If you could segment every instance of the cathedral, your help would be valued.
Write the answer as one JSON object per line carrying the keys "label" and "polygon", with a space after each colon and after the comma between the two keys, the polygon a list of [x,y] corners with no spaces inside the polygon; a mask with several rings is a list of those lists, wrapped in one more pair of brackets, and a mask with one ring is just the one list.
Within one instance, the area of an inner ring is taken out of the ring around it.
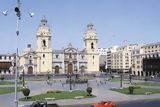
{"label": "cathedral", "polygon": [[52,45],[51,47],[52,42],[51,29],[49,28],[47,20],[44,17],[41,21],[36,34],[36,50],[32,49],[31,44],[28,44],[27,46],[19,57],[20,63],[19,61],[20,66],[24,66],[23,67],[25,74],[39,74],[52,73],[59,74],[78,73],[94,73],[99,71],[99,54],[97,51],[97,45],[98,43],[97,34],[93,24],[89,24],[87,25],[87,29],[84,34],[83,39],[84,45],[84,49],[82,50],[78,50],[78,48],[76,48],[70,43],[64,48],[60,50],[52,50]]}

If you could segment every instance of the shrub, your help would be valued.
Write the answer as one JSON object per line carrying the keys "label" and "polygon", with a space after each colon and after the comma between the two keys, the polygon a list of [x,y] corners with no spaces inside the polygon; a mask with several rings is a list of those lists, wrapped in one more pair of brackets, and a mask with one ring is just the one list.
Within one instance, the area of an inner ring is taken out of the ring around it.
{"label": "shrub", "polygon": [[134,93],[134,89],[139,89],[143,87],[139,85],[132,85],[128,87],[129,93],[129,94],[133,94]]}
{"label": "shrub", "polygon": [[[84,83],[88,83],[88,79],[71,79],[71,83],[78,83],[83,84]],[[70,83],[70,79],[68,79],[67,78],[66,83]]]}
{"label": "shrub", "polygon": [[19,80],[22,80],[22,76],[21,77],[20,75]]}
{"label": "shrub", "polygon": [[112,75],[111,78],[114,79],[114,75]]}
{"label": "shrub", "polygon": [[129,91],[129,94],[133,94],[135,87],[134,86],[130,86],[128,87]]}
{"label": "shrub", "polygon": [[47,91],[47,93],[61,93],[63,91],[59,90],[49,90],[51,91]]}
{"label": "shrub", "polygon": [[86,92],[87,90],[88,96],[92,96],[91,92],[92,94],[92,88],[91,87],[87,87]]}
{"label": "shrub", "polygon": [[0,80],[3,81],[5,78],[6,77],[0,76]]}
{"label": "shrub", "polygon": [[144,81],[147,82],[148,80],[148,78],[144,78]]}
{"label": "shrub", "polygon": [[21,90],[23,94],[26,98],[27,100],[27,96],[28,97],[30,93],[30,89],[25,87],[21,89]]}

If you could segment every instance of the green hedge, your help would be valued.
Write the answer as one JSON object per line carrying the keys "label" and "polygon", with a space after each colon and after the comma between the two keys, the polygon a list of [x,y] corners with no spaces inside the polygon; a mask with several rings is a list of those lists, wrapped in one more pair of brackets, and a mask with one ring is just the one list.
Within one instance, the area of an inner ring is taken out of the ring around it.
{"label": "green hedge", "polygon": [[[88,79],[71,79],[71,82],[74,83],[88,83]],[[70,83],[70,79],[68,79],[67,78],[66,83]]]}

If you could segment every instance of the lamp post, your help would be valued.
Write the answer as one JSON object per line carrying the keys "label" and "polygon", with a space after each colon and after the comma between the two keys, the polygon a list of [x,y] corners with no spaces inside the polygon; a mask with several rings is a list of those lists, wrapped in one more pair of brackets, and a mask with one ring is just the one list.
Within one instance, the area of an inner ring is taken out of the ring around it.
{"label": "lamp post", "polygon": [[132,77],[131,72],[132,74],[132,68],[130,66],[129,73],[129,79],[130,85],[132,82]]}
{"label": "lamp post", "polygon": [[123,75],[123,71],[120,71],[120,88],[122,88]]}
{"label": "lamp post", "polygon": [[[16,25],[16,29],[17,43],[16,56],[16,60],[15,75],[15,97],[14,101],[15,103],[15,107],[18,107],[18,97],[17,93],[18,81],[19,65],[19,61],[18,50],[19,42],[18,44],[19,40],[19,23],[21,19],[21,15],[20,4],[21,6],[20,0],[17,0],[17,5],[14,9],[15,12],[17,17]],[[9,11],[3,11],[3,13],[6,17],[7,16],[7,12]],[[30,17],[33,17],[34,13],[31,13],[29,12]]]}
{"label": "lamp post", "polygon": [[25,83],[24,76],[24,71],[23,69],[22,78],[22,86],[25,87]]}
{"label": "lamp post", "polygon": [[15,11],[17,16],[17,27],[16,25],[17,29],[16,31],[17,39],[17,43],[16,56],[16,66],[15,79],[15,101],[14,99],[15,103],[15,107],[18,107],[18,97],[17,93],[18,79],[18,68],[19,64],[18,53],[18,47],[19,43],[18,45],[19,39],[19,21],[21,20],[21,16],[20,5],[20,0],[17,0],[17,7],[15,7]]}
{"label": "lamp post", "polygon": [[70,85],[70,90],[72,90],[71,79],[71,73],[69,73],[69,77]]}

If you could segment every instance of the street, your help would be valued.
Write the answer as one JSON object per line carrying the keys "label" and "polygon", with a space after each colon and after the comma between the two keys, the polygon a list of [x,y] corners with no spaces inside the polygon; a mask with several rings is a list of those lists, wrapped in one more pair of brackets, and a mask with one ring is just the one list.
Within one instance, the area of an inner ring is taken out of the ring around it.
{"label": "street", "polygon": [[[160,107],[160,99],[153,99],[155,100],[151,99],[153,100],[143,100],[129,101],[121,102],[117,102],[117,107]],[[91,107],[91,104],[85,104],[81,105],[75,105],[61,106],[59,107]]]}

